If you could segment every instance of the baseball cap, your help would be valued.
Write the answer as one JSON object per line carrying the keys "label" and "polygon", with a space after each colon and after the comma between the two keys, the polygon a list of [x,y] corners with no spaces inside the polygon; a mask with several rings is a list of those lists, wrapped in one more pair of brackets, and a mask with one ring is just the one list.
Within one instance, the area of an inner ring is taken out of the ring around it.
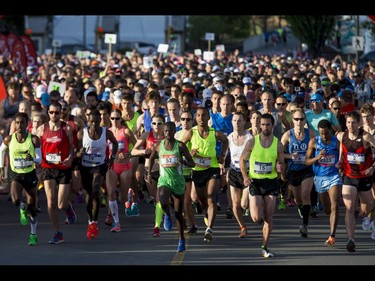
{"label": "baseball cap", "polygon": [[252,82],[251,77],[244,77],[242,80],[243,84],[248,85],[250,85]]}
{"label": "baseball cap", "polygon": [[114,103],[116,104],[120,104],[122,99],[122,92],[120,90],[116,90],[115,92],[114,90]]}
{"label": "baseball cap", "polygon": [[219,84],[215,84],[214,87],[219,91],[223,92],[223,87]]}
{"label": "baseball cap", "polygon": [[187,77],[183,79],[183,83],[188,83],[192,84],[192,82],[191,78]]}
{"label": "baseball cap", "polygon": [[321,102],[323,99],[323,97],[319,94],[316,93],[312,95],[310,99],[311,102],[315,101],[317,102]]}
{"label": "baseball cap", "polygon": [[213,73],[214,72],[221,69],[220,68],[218,65],[214,65],[212,69]]}
{"label": "baseball cap", "polygon": [[38,87],[37,85],[36,92],[36,98],[40,99],[43,93],[46,93],[47,91],[46,87],[43,85],[39,85]]}
{"label": "baseball cap", "polygon": [[324,79],[321,81],[321,85],[324,86],[330,86],[331,85],[331,81],[328,79]]}
{"label": "baseball cap", "polygon": [[44,106],[50,106],[50,98],[49,94],[45,92],[45,94],[44,92],[41,96],[41,104]]}
{"label": "baseball cap", "polygon": [[212,98],[212,94],[213,94],[212,90],[208,88],[207,88],[203,90],[203,95],[202,93],[203,99],[205,99]]}
{"label": "baseball cap", "polygon": [[145,79],[140,79],[139,78],[138,83],[141,83],[145,89],[147,87],[148,83]]}
{"label": "baseball cap", "polygon": [[284,93],[283,96],[288,100],[286,101],[291,102],[292,101],[292,97],[291,94],[288,93]]}

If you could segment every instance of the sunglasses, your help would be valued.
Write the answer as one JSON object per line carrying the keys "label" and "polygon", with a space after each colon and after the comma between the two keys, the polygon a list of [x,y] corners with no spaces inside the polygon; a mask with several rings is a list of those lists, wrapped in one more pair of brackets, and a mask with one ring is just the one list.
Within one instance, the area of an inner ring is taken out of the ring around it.
{"label": "sunglasses", "polygon": [[304,118],[292,118],[296,121],[304,121],[306,119]]}
{"label": "sunglasses", "polygon": [[60,111],[49,111],[49,114],[53,115],[54,114],[56,115],[60,114]]}
{"label": "sunglasses", "polygon": [[[331,109],[336,110],[340,110],[342,108],[340,107],[334,107]],[[364,117],[363,115],[362,117]],[[365,117],[367,117],[366,115]]]}
{"label": "sunglasses", "polygon": [[110,117],[111,120],[115,120],[118,121],[122,118],[120,117]]}
{"label": "sunglasses", "polygon": [[188,118],[181,118],[182,121],[186,121],[189,122],[193,120],[189,118]]}
{"label": "sunglasses", "polygon": [[277,106],[285,106],[287,104],[285,103],[276,103]]}
{"label": "sunglasses", "polygon": [[312,102],[321,102],[321,100],[309,100]]}
{"label": "sunglasses", "polygon": [[163,125],[163,122],[152,122],[152,125]]}

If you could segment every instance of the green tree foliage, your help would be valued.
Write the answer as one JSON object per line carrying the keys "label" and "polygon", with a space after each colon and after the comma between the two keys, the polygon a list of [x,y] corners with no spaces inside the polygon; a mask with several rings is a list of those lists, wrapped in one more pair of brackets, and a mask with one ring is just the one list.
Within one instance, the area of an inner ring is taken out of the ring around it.
{"label": "green tree foliage", "polygon": [[190,16],[188,20],[189,22],[188,26],[188,30],[190,46],[194,48],[202,48],[207,45],[207,43],[204,38],[206,32],[215,34],[215,44],[224,44],[233,43],[238,41],[250,35],[251,27],[251,23],[250,16],[210,16]]}
{"label": "green tree foliage", "polygon": [[4,34],[9,34],[7,33],[12,32],[19,36],[19,35],[23,35],[25,32],[24,28],[25,30],[24,16],[20,15],[15,15],[11,16],[5,15],[0,20],[0,32]]}
{"label": "green tree foliage", "polygon": [[308,46],[308,52],[310,53],[311,57],[315,58],[319,56],[325,45],[326,39],[330,38],[334,30],[336,22],[336,16],[285,16],[285,18],[290,25],[293,33],[300,41],[306,43]]}

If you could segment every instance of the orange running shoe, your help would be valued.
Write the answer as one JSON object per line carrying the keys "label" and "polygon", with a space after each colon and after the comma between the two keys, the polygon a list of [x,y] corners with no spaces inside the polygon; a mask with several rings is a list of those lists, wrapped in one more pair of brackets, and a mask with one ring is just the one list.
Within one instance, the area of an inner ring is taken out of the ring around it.
{"label": "orange running shoe", "polygon": [[239,238],[245,238],[247,235],[248,234],[247,229],[244,225],[242,228],[241,226],[241,232],[240,230]]}

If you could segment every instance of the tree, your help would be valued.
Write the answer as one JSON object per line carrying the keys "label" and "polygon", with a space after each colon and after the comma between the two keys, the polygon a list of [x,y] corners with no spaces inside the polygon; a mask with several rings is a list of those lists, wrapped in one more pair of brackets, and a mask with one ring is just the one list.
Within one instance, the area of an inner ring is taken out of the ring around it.
{"label": "tree", "polygon": [[325,45],[325,41],[332,36],[336,22],[336,16],[325,16],[285,16],[285,18],[290,25],[293,33],[300,41],[306,43],[308,46],[308,51],[310,55],[314,58],[318,57],[321,53]]}
{"label": "tree", "polygon": [[215,44],[228,44],[240,42],[244,38],[250,35],[251,31],[251,23],[250,16],[190,16],[188,20],[188,29],[190,47],[199,48],[204,48],[206,45],[204,38],[206,32],[213,33],[215,34]]}

